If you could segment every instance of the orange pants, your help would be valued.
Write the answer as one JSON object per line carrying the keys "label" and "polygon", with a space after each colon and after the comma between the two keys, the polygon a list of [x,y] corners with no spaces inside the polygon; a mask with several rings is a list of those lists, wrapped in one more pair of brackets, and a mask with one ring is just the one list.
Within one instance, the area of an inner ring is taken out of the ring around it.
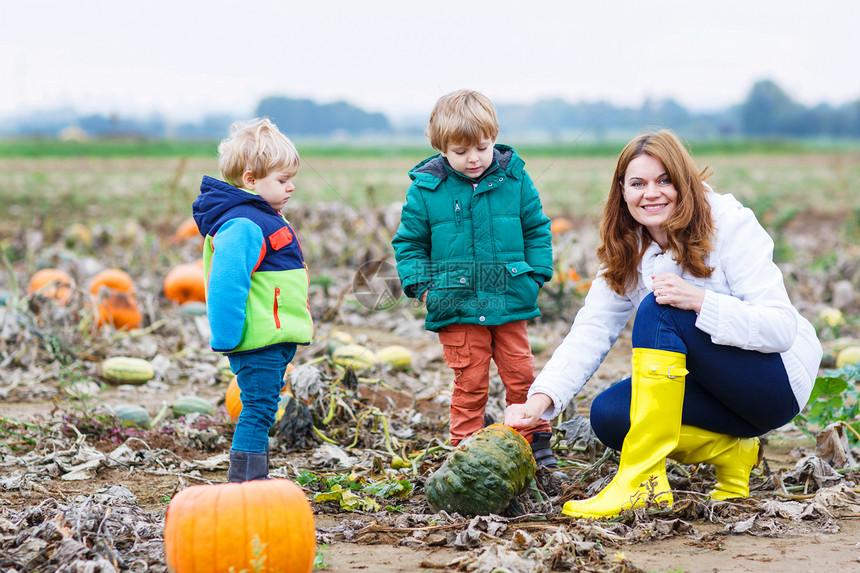
{"label": "orange pants", "polygon": [[[450,443],[454,446],[484,426],[484,415],[489,389],[489,367],[491,357],[495,364],[506,389],[506,404],[525,403],[529,389],[534,380],[534,358],[531,352],[525,320],[500,325],[488,326],[469,324],[451,324],[439,330],[439,338],[443,348],[444,359],[455,375],[454,386],[450,404]],[[552,431],[548,421],[542,421],[536,427],[518,430],[530,442],[534,431]]]}

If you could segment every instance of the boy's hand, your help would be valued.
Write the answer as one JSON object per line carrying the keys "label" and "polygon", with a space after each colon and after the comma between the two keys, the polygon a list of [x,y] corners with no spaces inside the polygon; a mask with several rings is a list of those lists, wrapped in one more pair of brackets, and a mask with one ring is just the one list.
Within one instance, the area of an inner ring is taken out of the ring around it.
{"label": "boy's hand", "polygon": [[542,415],[553,403],[552,399],[545,394],[538,393],[531,396],[525,404],[512,404],[506,408],[504,415],[504,424],[515,428],[531,428],[538,424],[541,420]]}
{"label": "boy's hand", "polygon": [[427,294],[428,296],[429,289],[427,289],[421,294],[419,299],[421,303],[426,304]]}

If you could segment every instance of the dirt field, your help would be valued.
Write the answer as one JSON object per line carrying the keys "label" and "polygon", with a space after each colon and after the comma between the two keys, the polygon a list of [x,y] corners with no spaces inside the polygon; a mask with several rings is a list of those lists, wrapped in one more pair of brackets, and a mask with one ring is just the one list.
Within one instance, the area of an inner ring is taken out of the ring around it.
{"label": "dirt field", "polygon": [[[312,273],[311,308],[318,326],[314,344],[299,350],[294,365],[316,368],[322,385],[293,387],[293,393],[305,392],[316,434],[289,417],[272,437],[272,475],[301,482],[312,503],[317,531],[319,571],[477,571],[481,572],[606,571],[726,572],[731,571],[860,571],[860,502],[855,461],[827,464],[814,439],[792,424],[766,435],[763,465],[753,474],[751,499],[717,504],[700,495],[714,483],[712,468],[670,464],[670,481],[677,493],[672,510],[633,512],[603,523],[569,519],[558,514],[565,500],[587,495],[587,485],[613,473],[618,458],[597,445],[582,452],[559,427],[556,432],[557,452],[573,485],[560,484],[545,473],[519,498],[526,515],[472,519],[432,512],[423,497],[423,482],[444,460],[450,378],[436,336],[423,330],[422,310],[404,301],[375,310],[353,289],[357,269],[370,262],[390,260],[388,240],[397,226],[397,206],[354,209],[327,203],[295,212]],[[0,572],[63,571],[165,571],[162,537],[166,507],[174,494],[191,485],[224,482],[233,427],[223,404],[227,381],[208,345],[207,320],[164,298],[160,283],[171,265],[200,257],[197,240],[177,241],[145,231],[147,225],[92,225],[88,239],[54,224],[49,228],[18,230],[3,238],[5,275],[0,281]],[[827,351],[825,366],[832,366],[835,349],[858,340],[860,253],[846,213],[808,211],[783,221],[770,221],[778,248],[791,255],[783,264],[792,301],[818,326]],[[539,368],[568,329],[593,269],[594,227],[587,221],[574,221],[574,230],[556,237],[557,277],[541,293],[542,318],[529,325]],[[87,279],[106,265],[125,268],[135,279],[144,328],[130,332],[92,328]],[[402,373],[381,365],[350,378],[329,359],[334,331],[347,332],[358,343],[375,350],[397,343],[411,349],[413,368]],[[625,332],[564,419],[587,412],[592,396],[629,373],[629,332]],[[32,269],[53,265],[68,270],[78,283],[67,306],[25,292]],[[145,358],[154,366],[156,378],[140,386],[105,384],[100,375],[101,360],[117,354]],[[149,429],[126,427],[110,413],[110,406],[140,404],[159,422]],[[169,406],[186,394],[210,400],[215,413],[173,418]],[[313,500],[337,479],[355,489],[359,505]],[[372,484],[408,483],[410,494],[396,498],[367,493]],[[493,372],[488,416],[500,421],[503,401],[501,383]],[[822,325],[818,312],[838,302],[845,324]],[[393,468],[394,455],[415,461],[412,468]],[[87,382],[96,382],[96,388],[79,397]],[[384,265],[377,278],[389,285]]]}
{"label": "dirt field", "polygon": [[[722,508],[713,516],[689,516],[690,509],[628,519],[625,530],[590,532],[600,540],[603,553],[575,570],[726,572],[731,571],[848,571],[860,566],[860,505],[830,508],[835,518],[813,512],[801,519],[767,515],[763,502],[783,499],[757,479],[764,489],[754,492],[751,500]],[[336,572],[363,571],[407,572],[423,570],[530,571],[568,570],[567,566],[556,569],[543,568],[468,569],[488,547],[509,545],[514,531],[524,531],[536,539],[547,539],[552,531],[577,532],[588,540],[587,523],[559,516],[560,503],[549,516],[538,514],[508,520],[506,532],[495,538],[486,534],[477,547],[461,549],[450,546],[450,535],[468,528],[468,518],[435,526],[419,521],[407,528],[396,520],[414,512],[420,516],[429,511],[418,488],[402,514],[388,512],[342,511],[326,503],[313,504],[320,544],[321,570]],[[218,483],[226,480],[226,462],[222,457],[229,447],[230,424],[216,419],[226,440],[204,446],[185,445],[175,432],[126,441],[132,449],[171,452],[150,464],[131,463],[129,467],[98,466],[92,475],[70,481],[32,476],[28,486],[4,491],[0,505],[0,529],[5,571],[27,571],[26,567],[15,569],[13,535],[2,527],[41,503],[58,503],[80,508],[111,485],[122,485],[135,495],[133,505],[150,514],[154,526],[161,526],[168,499],[181,488],[202,483]],[[803,453],[809,453],[815,444],[793,427],[769,434],[765,456],[767,472],[791,471]],[[98,395],[101,404],[142,403],[154,409],[188,391],[188,387],[151,391],[144,387],[107,387]],[[53,407],[70,408],[65,403],[4,402],[0,408],[2,418],[31,422],[43,428],[59,413],[48,414]],[[300,469],[329,473],[315,451],[301,451],[273,457],[274,473],[294,478]],[[599,387],[620,376],[626,370],[627,341],[621,340],[592,382]],[[157,548],[153,558],[142,558],[122,544],[120,537],[114,547],[117,557],[127,565],[118,570],[135,571],[131,563],[147,563],[149,571],[161,571]],[[427,367],[439,364],[435,340],[423,335],[411,345]],[[447,409],[432,398],[420,410],[442,431]],[[110,455],[119,445],[109,440],[92,441],[88,438],[74,441]],[[196,394],[217,401],[223,395],[223,385],[195,386]],[[26,466],[8,455],[3,459],[3,476],[20,473]],[[353,333],[385,341],[391,334],[355,329]],[[733,530],[744,520],[759,520],[743,532]],[[220,457],[221,461],[205,470],[199,462]],[[16,523],[16,530],[25,531],[25,523]],[[152,539],[158,548],[159,536],[155,531]],[[798,496],[798,504],[811,496]],[[417,531],[427,536],[416,540]],[[361,466],[351,472],[365,473]],[[703,482],[712,476],[702,473]],[[550,338],[556,329],[544,333]]]}

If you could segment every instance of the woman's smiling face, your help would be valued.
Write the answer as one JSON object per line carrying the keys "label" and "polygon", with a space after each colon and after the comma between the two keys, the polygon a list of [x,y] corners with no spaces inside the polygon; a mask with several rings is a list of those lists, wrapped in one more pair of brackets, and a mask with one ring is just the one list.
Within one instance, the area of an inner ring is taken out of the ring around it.
{"label": "woman's smiling face", "polygon": [[661,247],[666,248],[667,244],[665,226],[675,209],[678,194],[662,162],[651,155],[641,154],[630,161],[625,172],[622,189],[629,211],[635,220],[644,226],[652,237]]}

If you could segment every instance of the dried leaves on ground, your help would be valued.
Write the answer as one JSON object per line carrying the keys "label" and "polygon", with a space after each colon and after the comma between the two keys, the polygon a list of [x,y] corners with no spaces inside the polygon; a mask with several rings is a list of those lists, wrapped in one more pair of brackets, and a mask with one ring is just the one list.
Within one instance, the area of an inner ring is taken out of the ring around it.
{"label": "dried leaves on ground", "polygon": [[[765,438],[765,460],[753,475],[751,499],[715,503],[705,494],[715,483],[712,467],[669,464],[670,482],[676,492],[674,507],[636,509],[609,521],[574,520],[559,515],[563,501],[590,496],[614,475],[618,453],[603,448],[574,406],[555,430],[555,445],[565,479],[543,470],[505,515],[467,517],[431,511],[423,497],[423,482],[451,449],[445,444],[450,377],[435,336],[423,330],[423,311],[392,290],[393,303],[374,307],[353,292],[357,268],[371,261],[392,262],[388,241],[396,228],[396,208],[353,210],[331,206],[298,215],[311,270],[311,308],[318,324],[314,343],[300,350],[271,436],[272,476],[289,478],[304,487],[317,515],[330,518],[316,529],[320,545],[342,542],[461,550],[453,560],[420,563],[423,568],[456,571],[641,571],[624,554],[624,548],[655,539],[682,537],[703,546],[715,546],[723,535],[779,537],[839,529],[839,519],[860,515],[857,457],[850,425],[843,422],[817,429],[814,443],[791,424]],[[88,243],[29,231],[2,245],[6,276],[0,316],[0,492],[0,569],[8,573],[30,571],[165,571],[162,539],[165,511],[172,494],[192,484],[225,482],[233,423],[223,405],[229,375],[209,348],[206,316],[166,300],[159,285],[171,264],[200,257],[196,238],[179,244],[142,239],[133,232],[101,228]],[[571,231],[557,238],[556,263],[566,279],[550,282],[542,295],[543,318],[529,326],[533,336],[539,363],[547,358],[580,305],[593,249],[591,233]],[[97,326],[85,282],[108,262],[127,269],[135,279],[145,324],[139,330],[123,331]],[[841,249],[839,266],[786,266],[792,300],[811,318],[831,301],[824,299],[829,285],[857,279],[857,252]],[[412,368],[404,371],[380,363],[365,369],[338,364],[331,358],[337,331],[349,333],[357,343],[375,350],[394,343],[409,348]],[[76,279],[71,298],[66,304],[22,288],[35,264],[63,267]],[[151,362],[156,376],[142,385],[108,385],[100,375],[101,361],[111,356],[135,356]],[[176,417],[170,405],[190,394],[210,401],[215,410]],[[594,379],[581,404],[630,367],[622,360]],[[498,422],[504,406],[503,386],[493,372],[487,416]],[[857,321],[847,320],[836,330],[821,330],[824,342],[856,340]],[[116,414],[121,404],[144,405],[150,422],[136,425]],[[853,299],[842,310],[847,317],[857,313]],[[784,448],[792,439],[804,447]]]}

